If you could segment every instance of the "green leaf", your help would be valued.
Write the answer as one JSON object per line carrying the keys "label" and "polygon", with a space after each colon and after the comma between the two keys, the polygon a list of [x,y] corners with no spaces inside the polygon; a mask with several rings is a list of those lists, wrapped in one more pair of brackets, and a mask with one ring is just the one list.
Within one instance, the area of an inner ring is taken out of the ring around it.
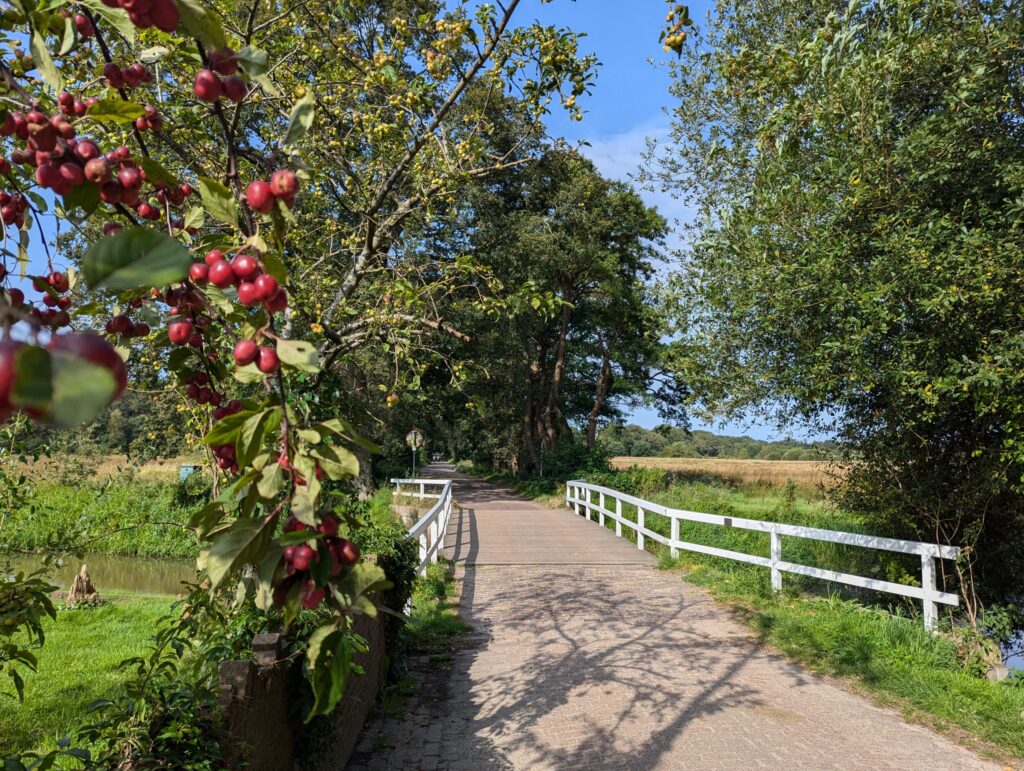
{"label": "green leaf", "polygon": [[386,577],[384,570],[378,565],[367,562],[359,562],[349,570],[341,582],[337,583],[332,590],[336,599],[343,609],[349,609],[364,613],[372,616],[376,615],[376,607],[367,595],[390,588],[392,584]]}
{"label": "green leaf", "polygon": [[276,351],[282,364],[306,372],[319,372],[318,355],[316,348],[310,342],[298,340],[288,340],[278,339],[276,346]]}
{"label": "green leaf", "polygon": [[[45,39],[39,29],[34,29],[30,41],[30,50],[32,58],[44,81],[48,85],[55,91],[60,91],[63,86],[62,79],[46,45]],[[33,19],[37,15],[33,14]]]}
{"label": "green leaf", "polygon": [[152,184],[162,184],[169,187],[178,187],[178,182],[177,178],[156,161],[148,157],[142,156],[137,159],[137,163],[142,168],[146,175],[148,181]]}
{"label": "green leaf", "polygon": [[268,71],[268,53],[264,50],[248,46],[246,46],[235,52],[235,57],[245,74],[252,78],[263,75]]}
{"label": "green leaf", "polygon": [[141,62],[145,64],[151,64],[159,61],[171,53],[171,49],[165,46],[159,45],[143,50],[138,57]]}
{"label": "green leaf", "polygon": [[83,272],[86,280],[92,289],[102,287],[111,291],[119,291],[154,287],[160,288],[183,279],[193,261],[189,253],[180,242],[157,230],[144,228],[132,228],[102,239],[89,248],[83,258]]}
{"label": "green leaf", "polygon": [[268,499],[274,498],[283,488],[285,479],[283,470],[279,463],[274,462],[268,464],[263,468],[260,479],[257,483],[257,490],[261,497]]}
{"label": "green leaf", "polygon": [[75,46],[77,42],[77,37],[76,26],[71,16],[64,17],[64,29],[62,39],[61,46],[58,52],[58,56],[63,56],[69,53]]}
{"label": "green leaf", "polygon": [[203,225],[205,218],[205,209],[201,206],[196,206],[189,209],[184,216],[184,226],[186,229],[193,228],[198,228]]}
{"label": "green leaf", "polygon": [[275,430],[280,423],[282,416],[281,407],[275,407],[251,416],[243,424],[239,432],[236,442],[236,455],[238,464],[241,468],[247,466],[262,447],[265,436]]}
{"label": "green leaf", "polygon": [[316,499],[311,493],[308,484],[305,486],[298,486],[292,499],[291,504],[291,514],[302,523],[313,526],[317,524],[315,513]]}
{"label": "green leaf", "polygon": [[77,218],[79,222],[83,221],[96,210],[100,202],[100,195],[99,186],[92,182],[86,181],[70,190],[63,198],[65,212],[71,217],[74,210],[79,209],[82,213],[81,217]]}
{"label": "green leaf", "polygon": [[284,264],[280,257],[276,251],[268,251],[265,246],[261,258],[265,272],[273,276],[280,284],[284,285],[287,281],[287,272]]}
{"label": "green leaf", "polygon": [[315,113],[315,103],[311,90],[307,92],[293,107],[290,115],[288,130],[284,141],[285,145],[295,145],[302,140],[312,125]]}
{"label": "green leaf", "polygon": [[228,47],[223,27],[217,15],[197,0],[174,0],[179,10],[181,23],[184,28],[193,36],[214,50],[218,50]]}
{"label": "green leaf", "polygon": [[252,417],[263,413],[255,411],[242,411],[227,416],[216,422],[203,439],[204,444],[215,446],[236,443],[244,425]]}
{"label": "green leaf", "polygon": [[120,8],[110,8],[100,0],[77,0],[78,5],[86,7],[112,27],[131,44],[135,43],[136,36],[135,27],[126,11]]}
{"label": "green leaf", "polygon": [[359,472],[359,462],[355,454],[340,446],[320,446],[311,450],[311,455],[317,460],[319,465],[330,479],[337,481],[344,478],[357,476]]}
{"label": "green leaf", "polygon": [[257,566],[258,586],[255,599],[256,604],[261,610],[268,611],[273,605],[273,580],[282,556],[283,548],[280,544],[272,543],[269,547],[264,557]]}
{"label": "green leaf", "polygon": [[129,124],[134,122],[136,118],[144,116],[145,112],[144,106],[118,98],[108,98],[99,100],[87,109],[86,116],[99,122],[110,123]]}
{"label": "green leaf", "polygon": [[112,401],[117,385],[113,375],[107,368],[69,353],[54,351],[51,355],[53,394],[49,417],[51,422],[62,427],[70,427],[91,421]]}
{"label": "green leaf", "polygon": [[49,352],[37,346],[25,346],[18,351],[14,360],[14,368],[15,376],[11,392],[11,402],[16,406],[34,408],[44,410],[50,403],[53,395],[51,362]]}
{"label": "green leaf", "polygon": [[246,384],[251,384],[261,382],[265,380],[267,376],[257,368],[255,364],[250,364],[243,367],[236,367],[233,372],[234,378],[241,383]]}
{"label": "green leaf", "polygon": [[219,221],[232,226],[236,226],[238,219],[238,210],[236,198],[227,187],[218,181],[205,177],[199,177],[199,192],[206,210]]}
{"label": "green leaf", "polygon": [[264,75],[254,76],[253,80],[258,83],[267,95],[274,98],[278,98],[283,95],[272,80],[269,75],[265,74]]}
{"label": "green leaf", "polygon": [[200,554],[198,563],[200,568],[205,570],[211,583],[211,589],[218,589],[230,575],[242,565],[260,561],[268,544],[271,531],[267,520],[239,519],[226,529],[216,534],[211,540],[211,545]]}

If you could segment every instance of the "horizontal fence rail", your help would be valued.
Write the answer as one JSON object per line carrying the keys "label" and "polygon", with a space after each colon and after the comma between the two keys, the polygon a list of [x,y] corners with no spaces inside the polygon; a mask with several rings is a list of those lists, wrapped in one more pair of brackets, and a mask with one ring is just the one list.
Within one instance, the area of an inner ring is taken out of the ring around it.
{"label": "horizontal fence rail", "polygon": [[[672,556],[677,556],[680,549],[757,565],[770,569],[773,590],[782,590],[782,573],[791,573],[922,600],[925,628],[934,629],[938,619],[938,604],[959,605],[959,597],[955,594],[939,591],[936,585],[935,559],[955,559],[961,551],[958,547],[903,540],[780,523],[696,512],[672,508],[581,480],[566,482],[566,505],[591,521],[596,513],[598,522],[603,526],[607,517],[615,522],[615,534],[621,537],[623,526],[634,531],[638,548],[644,549],[646,537],[667,546]],[[886,581],[789,562],[782,559],[782,536],[787,536],[921,556],[921,587]],[[680,540],[680,524],[687,521],[768,533],[770,537],[770,557],[764,557]],[[667,537],[646,527],[645,516],[651,513],[670,519],[670,535]],[[623,516],[623,504],[634,506],[637,512],[635,522]]]}
{"label": "horizontal fence rail", "polygon": [[[437,562],[440,550],[444,548],[444,542],[452,510],[452,482],[448,480],[414,479],[392,479],[396,495],[436,500],[429,510],[408,530],[409,535],[417,539],[419,546],[419,565],[417,569],[418,575],[423,575],[430,564]],[[403,492],[403,486],[415,488],[416,492]]]}

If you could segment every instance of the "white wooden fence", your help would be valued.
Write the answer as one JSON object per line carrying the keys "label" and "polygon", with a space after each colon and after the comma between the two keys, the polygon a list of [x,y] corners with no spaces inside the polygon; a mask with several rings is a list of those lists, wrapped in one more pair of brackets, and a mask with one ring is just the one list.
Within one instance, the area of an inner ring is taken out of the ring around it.
{"label": "white wooden fence", "polygon": [[[936,558],[955,559],[960,551],[958,547],[910,541],[765,521],[708,514],[670,508],[611,489],[578,480],[566,482],[566,505],[592,521],[594,513],[602,526],[608,517],[615,522],[615,534],[621,537],[623,526],[634,531],[638,548],[644,549],[646,537],[668,546],[673,557],[681,549],[753,564],[771,569],[771,586],[777,591],[782,589],[782,573],[787,572],[919,599],[923,602],[925,627],[931,630],[935,628],[938,617],[938,604],[959,605],[958,595],[937,590],[935,563]],[[788,536],[916,555],[921,558],[921,587],[912,586],[788,562],[782,559],[782,536]],[[770,533],[770,557],[765,557],[682,541],[680,537],[680,524],[682,520]],[[666,537],[645,526],[645,516],[651,512],[670,519],[670,536]],[[636,507],[636,520],[632,521],[623,516],[623,503]]]}
{"label": "white wooden fence", "polygon": [[[437,562],[439,552],[444,546],[444,541],[452,509],[452,482],[448,480],[414,479],[392,479],[396,495],[426,499],[436,499],[436,503],[408,530],[409,534],[418,539],[420,564],[417,573],[423,576],[429,564]],[[402,490],[403,486],[412,487],[412,492]]]}

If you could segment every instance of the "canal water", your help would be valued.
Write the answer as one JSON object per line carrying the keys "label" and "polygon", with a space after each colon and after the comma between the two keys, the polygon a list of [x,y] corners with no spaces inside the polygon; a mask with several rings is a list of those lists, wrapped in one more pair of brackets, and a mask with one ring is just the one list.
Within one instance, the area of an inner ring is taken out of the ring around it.
{"label": "canal water", "polygon": [[[74,576],[78,574],[82,562],[86,563],[94,585],[101,596],[106,591],[175,594],[184,593],[182,581],[195,579],[195,562],[188,560],[156,559],[103,554],[87,554],[83,560],[69,557],[63,566],[51,573],[51,582],[64,590],[68,589]],[[15,559],[13,563],[14,569],[29,572],[38,568],[40,564],[37,558],[29,556]]]}

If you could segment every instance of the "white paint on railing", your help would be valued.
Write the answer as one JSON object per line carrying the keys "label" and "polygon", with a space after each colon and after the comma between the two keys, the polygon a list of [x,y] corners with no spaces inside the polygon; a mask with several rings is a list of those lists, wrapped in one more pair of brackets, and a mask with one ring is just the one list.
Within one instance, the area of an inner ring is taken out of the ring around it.
{"label": "white paint on railing", "polygon": [[[645,538],[649,538],[668,547],[673,557],[681,549],[770,568],[772,589],[779,591],[782,587],[782,574],[787,572],[914,598],[923,601],[925,628],[934,629],[938,619],[938,604],[959,605],[958,595],[939,591],[936,585],[935,558],[955,559],[960,553],[959,547],[911,541],[773,522],[732,517],[675,509],[641,499],[612,489],[576,480],[566,482],[566,505],[590,521],[594,511],[603,525],[606,516],[614,519],[616,536],[621,536],[623,525],[634,531],[638,548],[644,549]],[[920,556],[922,566],[920,587],[880,580],[788,562],[782,559],[782,539],[783,535]],[[770,558],[680,540],[680,524],[683,520],[768,533],[770,537]],[[670,518],[670,533],[668,537],[646,528],[645,517],[648,512]],[[623,516],[623,503],[636,507],[637,515],[635,523]],[[607,508],[607,499],[615,501],[614,511]],[[592,492],[598,492],[598,506],[592,502]]]}
{"label": "white paint on railing", "polygon": [[[392,479],[396,494],[425,499],[436,499],[436,503],[408,530],[410,536],[417,539],[419,546],[419,565],[417,571],[419,575],[424,575],[429,564],[436,563],[440,552],[443,548],[452,510],[452,480],[412,479]],[[410,494],[401,490],[403,485],[416,487],[418,492]],[[426,487],[441,488],[436,492],[426,492]]]}

